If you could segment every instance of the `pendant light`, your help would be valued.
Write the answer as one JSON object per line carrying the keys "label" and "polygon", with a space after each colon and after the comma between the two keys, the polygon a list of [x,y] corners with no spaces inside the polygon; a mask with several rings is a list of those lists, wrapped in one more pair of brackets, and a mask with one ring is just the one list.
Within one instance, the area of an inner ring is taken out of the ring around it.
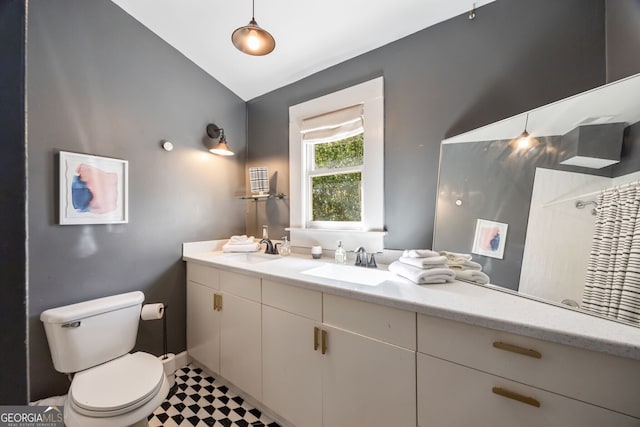
{"label": "pendant light", "polygon": [[513,149],[520,150],[525,149],[532,148],[538,145],[539,141],[528,133],[527,129],[529,113],[527,113],[526,118],[524,130],[518,137],[510,141],[508,145]]}
{"label": "pendant light", "polygon": [[255,6],[255,0],[252,0],[252,18],[248,25],[236,29],[231,36],[232,42],[237,49],[249,55],[260,56],[266,55],[273,51],[275,47],[275,40],[269,32],[261,28],[257,23],[254,16]]}
{"label": "pendant light", "polygon": [[235,153],[228,147],[224,133],[224,129],[220,128],[214,124],[208,124],[206,129],[207,135],[210,139],[220,138],[218,143],[210,147],[209,151],[214,154],[226,156],[231,156]]}

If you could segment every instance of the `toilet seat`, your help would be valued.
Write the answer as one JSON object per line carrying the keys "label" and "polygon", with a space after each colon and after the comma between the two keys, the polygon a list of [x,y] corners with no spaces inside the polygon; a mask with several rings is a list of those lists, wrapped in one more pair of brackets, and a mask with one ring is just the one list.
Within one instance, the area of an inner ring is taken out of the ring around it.
{"label": "toilet seat", "polygon": [[93,417],[111,417],[131,411],[143,405],[152,399],[157,394],[163,383],[164,373],[162,362],[152,355],[142,352],[125,355],[113,360],[77,373],[74,377],[69,392],[70,402],[72,406],[78,413]]}

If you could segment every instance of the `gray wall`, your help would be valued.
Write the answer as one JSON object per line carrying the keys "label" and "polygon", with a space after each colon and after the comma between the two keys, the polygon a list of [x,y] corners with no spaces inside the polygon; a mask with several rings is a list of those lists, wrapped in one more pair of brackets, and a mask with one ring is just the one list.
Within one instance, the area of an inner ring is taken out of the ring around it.
{"label": "gray wall", "polygon": [[606,0],[606,30],[607,52],[607,82],[611,82],[630,75],[640,72],[640,56],[637,51],[640,47],[640,0]]}
{"label": "gray wall", "polygon": [[[66,392],[67,378],[54,371],[39,315],[44,309],[132,290],[143,290],[147,301],[168,303],[169,350],[176,353],[185,350],[185,271],[181,256],[181,242],[219,238],[245,232],[245,202],[235,199],[235,194],[243,191],[246,143],[246,108],[244,102],[148,30],[109,0],[31,0],[29,4],[28,75],[29,308],[31,399]],[[129,160],[130,219],[128,224],[116,225],[64,226],[56,225],[58,208],[57,154],[60,150],[86,153]],[[211,155],[201,144],[207,122],[214,122],[224,128],[230,144],[239,155],[229,158]],[[137,348],[159,354],[162,350],[161,321],[141,322]],[[167,153],[160,148],[161,139],[170,139],[175,145],[174,151]]]}
{"label": "gray wall", "polygon": [[25,203],[26,199],[24,125],[24,38],[25,4],[22,0],[5,0],[0,3],[0,93],[0,127],[4,135],[0,144],[0,236],[0,279],[2,294],[0,301],[0,324],[4,326],[0,339],[0,346],[2,350],[0,357],[0,404],[25,404],[27,400],[27,374],[25,279]]}
{"label": "gray wall", "polygon": [[[445,138],[551,102],[602,84],[605,80],[604,2],[600,0],[527,1],[523,0],[501,0],[478,9],[476,19],[472,21],[462,15],[350,60],[248,102],[249,128],[249,166],[265,165],[278,172],[277,191],[288,193],[288,107],[381,75],[385,78],[385,221],[388,232],[385,248],[431,247],[432,241],[440,141]],[[278,233],[289,224],[288,203],[270,201],[259,206],[247,219],[247,232],[256,232],[261,223],[267,223]]]}

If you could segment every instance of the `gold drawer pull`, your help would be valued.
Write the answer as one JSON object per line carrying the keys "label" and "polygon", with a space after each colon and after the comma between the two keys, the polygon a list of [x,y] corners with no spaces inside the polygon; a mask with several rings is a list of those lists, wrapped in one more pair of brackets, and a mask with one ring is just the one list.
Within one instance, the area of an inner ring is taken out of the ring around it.
{"label": "gold drawer pull", "polygon": [[541,406],[539,401],[534,398],[516,393],[499,387],[493,387],[492,390],[493,393],[504,397],[524,403],[538,408]]}
{"label": "gold drawer pull", "polygon": [[326,354],[327,348],[327,332],[324,330],[322,330],[321,333],[322,339],[321,344],[322,342],[322,350],[321,352],[323,355]]}
{"label": "gold drawer pull", "polygon": [[540,359],[542,357],[540,352],[532,349],[528,349],[514,345],[506,343],[500,342],[493,342],[493,347],[496,348],[507,351],[520,354],[534,358]]}
{"label": "gold drawer pull", "polygon": [[314,351],[318,351],[317,350],[319,346],[319,342],[318,338],[319,332],[320,331],[318,327],[314,327]]}

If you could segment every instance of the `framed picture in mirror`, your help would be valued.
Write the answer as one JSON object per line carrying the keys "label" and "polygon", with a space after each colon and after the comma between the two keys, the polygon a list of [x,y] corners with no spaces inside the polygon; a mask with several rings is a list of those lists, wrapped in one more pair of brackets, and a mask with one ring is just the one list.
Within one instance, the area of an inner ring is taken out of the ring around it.
{"label": "framed picture in mirror", "polygon": [[507,232],[508,224],[482,219],[477,219],[474,239],[473,244],[472,253],[486,256],[494,258],[503,259]]}

